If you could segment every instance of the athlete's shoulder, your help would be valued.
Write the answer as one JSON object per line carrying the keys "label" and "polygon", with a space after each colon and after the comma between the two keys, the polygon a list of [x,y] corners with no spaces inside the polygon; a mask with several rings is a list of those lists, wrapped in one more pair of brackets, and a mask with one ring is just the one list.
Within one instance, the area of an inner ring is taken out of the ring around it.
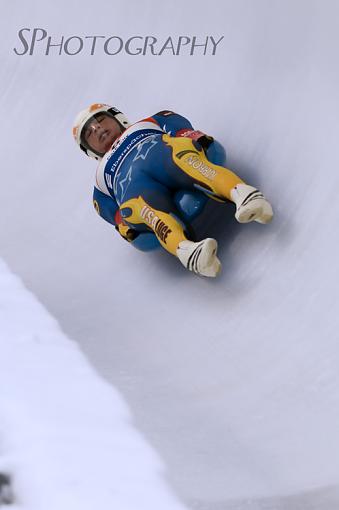
{"label": "athlete's shoulder", "polygon": [[192,124],[188,119],[181,115],[171,110],[162,110],[143,120],[158,126],[163,131],[174,136],[178,130],[183,129],[192,129]]}
{"label": "athlete's shoulder", "polygon": [[162,110],[153,115],[156,116],[168,117],[170,116],[177,115],[176,113],[170,110]]}
{"label": "athlete's shoulder", "polygon": [[176,115],[173,111],[167,110],[162,110],[156,113],[151,116],[145,118],[137,122],[150,122],[155,124],[159,126],[162,123],[158,121],[160,121],[164,118],[166,118],[170,116]]}
{"label": "athlete's shoulder", "polygon": [[162,132],[174,132],[180,127],[184,127],[186,128],[191,126],[190,122],[180,115],[170,110],[162,110],[148,117],[143,118],[139,120],[133,124],[126,130],[128,135],[136,131],[143,130],[158,130]]}

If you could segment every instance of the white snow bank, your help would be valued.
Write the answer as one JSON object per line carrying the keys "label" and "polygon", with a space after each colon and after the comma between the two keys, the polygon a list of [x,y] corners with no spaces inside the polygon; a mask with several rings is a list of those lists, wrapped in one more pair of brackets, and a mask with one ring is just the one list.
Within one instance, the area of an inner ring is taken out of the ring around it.
{"label": "white snow bank", "polygon": [[31,510],[107,510],[160,510],[182,510],[183,506],[172,495],[163,478],[164,467],[156,454],[131,424],[131,415],[124,401],[114,389],[98,377],[76,345],[63,334],[56,322],[0,260],[0,343],[1,355],[0,378],[0,471],[11,474],[16,504],[10,507]]}

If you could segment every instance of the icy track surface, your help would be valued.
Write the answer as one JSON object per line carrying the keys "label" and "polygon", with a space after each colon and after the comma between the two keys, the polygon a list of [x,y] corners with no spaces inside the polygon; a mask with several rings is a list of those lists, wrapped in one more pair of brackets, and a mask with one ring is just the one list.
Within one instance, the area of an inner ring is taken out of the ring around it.
{"label": "icy track surface", "polygon": [[[0,471],[12,479],[12,498],[15,510],[90,510],[94,509],[105,510],[114,507],[129,510],[184,510],[183,506],[173,497],[163,480],[164,465],[131,424],[130,412],[119,394],[95,373],[75,343],[70,341],[62,332],[56,322],[0,261],[0,317],[1,335],[0,339],[1,357],[0,386],[2,390],[0,396]],[[3,501],[0,493],[0,507]],[[21,312],[18,321],[18,308]]]}
{"label": "icy track surface", "polygon": [[[313,509],[333,510],[339,507],[339,387],[338,304],[339,70],[338,63],[339,6],[337,1],[293,0],[190,1],[96,2],[82,1],[50,3],[14,0],[4,8],[1,52],[2,170],[0,229],[2,233],[1,254],[78,344],[99,372],[122,392],[132,409],[136,424],[167,465],[169,482],[184,503],[199,510]],[[190,118],[194,126],[218,138],[227,148],[229,166],[251,183],[261,188],[274,205],[275,217],[271,225],[238,225],[230,215],[230,209],[217,204],[208,210],[202,231],[218,238],[224,273],[214,282],[187,273],[174,258],[164,253],[142,254],[129,247],[92,211],[91,198],[95,163],[85,158],[75,146],[70,133],[74,114],[93,101],[113,102],[134,121],[167,107]],[[61,35],[153,35],[163,38],[170,35],[226,36],[215,56],[135,56],[16,56],[11,48],[18,45],[17,31],[24,27],[44,27],[57,43]]]}

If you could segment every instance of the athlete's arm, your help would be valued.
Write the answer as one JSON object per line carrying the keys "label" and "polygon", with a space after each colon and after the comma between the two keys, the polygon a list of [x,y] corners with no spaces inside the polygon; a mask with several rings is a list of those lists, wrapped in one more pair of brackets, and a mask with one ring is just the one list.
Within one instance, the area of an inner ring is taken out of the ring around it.
{"label": "athlete's arm", "polygon": [[97,212],[104,220],[113,225],[116,226],[115,215],[118,211],[119,207],[116,201],[112,197],[107,195],[99,190],[98,188],[94,187],[93,196],[93,203],[94,207]]}
{"label": "athlete's arm", "polygon": [[202,132],[194,129],[190,121],[186,118],[178,114],[168,110],[164,110],[156,114],[149,118],[149,120],[154,121],[161,127],[164,131],[172,136],[181,136],[188,137],[196,141],[206,150],[213,141],[213,137],[209,136]]}
{"label": "athlete's arm", "polygon": [[178,114],[168,110],[164,110],[155,114],[147,120],[153,121],[161,127],[164,131],[174,137],[178,131],[183,129],[187,130],[191,130],[193,129],[192,125],[188,119]]}

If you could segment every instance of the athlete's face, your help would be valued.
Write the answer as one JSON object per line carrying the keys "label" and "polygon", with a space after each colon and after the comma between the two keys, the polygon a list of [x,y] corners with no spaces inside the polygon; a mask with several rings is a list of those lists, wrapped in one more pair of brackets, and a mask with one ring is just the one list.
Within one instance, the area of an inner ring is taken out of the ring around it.
{"label": "athlete's face", "polygon": [[102,114],[93,119],[86,125],[83,137],[90,148],[101,154],[105,154],[111,147],[114,141],[118,138],[121,133],[121,128],[115,119],[106,114]]}

